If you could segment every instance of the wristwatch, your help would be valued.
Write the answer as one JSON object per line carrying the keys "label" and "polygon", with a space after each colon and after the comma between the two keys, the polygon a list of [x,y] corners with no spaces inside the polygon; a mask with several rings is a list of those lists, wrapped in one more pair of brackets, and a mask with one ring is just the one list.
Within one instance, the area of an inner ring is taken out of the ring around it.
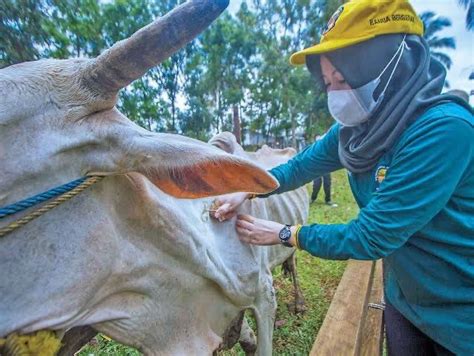
{"label": "wristwatch", "polygon": [[288,241],[290,240],[291,236],[291,229],[290,231],[291,225],[286,225],[280,230],[279,235],[279,237],[281,244],[287,247],[293,247]]}

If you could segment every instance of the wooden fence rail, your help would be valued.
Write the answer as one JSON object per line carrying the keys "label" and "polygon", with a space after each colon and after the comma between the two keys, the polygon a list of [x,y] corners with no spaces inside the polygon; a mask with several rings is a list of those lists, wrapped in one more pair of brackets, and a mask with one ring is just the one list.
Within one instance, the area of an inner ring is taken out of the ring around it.
{"label": "wooden fence rail", "polygon": [[381,304],[383,292],[382,273],[382,261],[360,261],[350,260],[347,266],[317,337],[311,351],[310,356],[331,355],[368,355],[373,356],[382,354],[383,335],[382,310],[369,307],[369,303]]}

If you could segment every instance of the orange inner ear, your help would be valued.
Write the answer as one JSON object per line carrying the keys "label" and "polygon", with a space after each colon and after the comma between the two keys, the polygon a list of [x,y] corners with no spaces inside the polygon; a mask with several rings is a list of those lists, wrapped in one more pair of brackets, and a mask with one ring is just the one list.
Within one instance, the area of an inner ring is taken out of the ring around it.
{"label": "orange inner ear", "polygon": [[164,174],[161,172],[148,172],[147,177],[157,186],[166,193],[179,198],[198,198],[221,195],[233,192],[247,192],[261,194],[270,192],[278,188],[278,182],[264,170],[256,166],[243,162],[239,162],[232,159],[222,159],[215,161],[212,160],[200,162],[190,166],[185,166],[178,168],[174,168]]}

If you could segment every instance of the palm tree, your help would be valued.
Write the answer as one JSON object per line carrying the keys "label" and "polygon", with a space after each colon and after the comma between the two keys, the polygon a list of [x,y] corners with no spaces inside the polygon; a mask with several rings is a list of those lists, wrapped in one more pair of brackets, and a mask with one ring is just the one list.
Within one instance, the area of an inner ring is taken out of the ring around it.
{"label": "palm tree", "polygon": [[474,4],[472,0],[458,0],[458,3],[467,10],[466,19],[466,27],[469,31],[474,29]]}
{"label": "palm tree", "polygon": [[452,25],[451,21],[447,17],[437,16],[433,11],[426,11],[421,14],[420,17],[424,25],[424,37],[430,47],[431,55],[444,64],[448,69],[451,67],[452,63],[450,56],[442,52],[443,49],[455,49],[456,46],[454,37],[440,37],[436,34],[443,29]]}

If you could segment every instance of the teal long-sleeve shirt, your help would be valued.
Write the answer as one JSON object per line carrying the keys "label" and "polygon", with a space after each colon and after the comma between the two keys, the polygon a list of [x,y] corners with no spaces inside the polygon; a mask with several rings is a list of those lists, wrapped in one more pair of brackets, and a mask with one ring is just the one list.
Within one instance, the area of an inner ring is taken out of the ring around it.
{"label": "teal long-sleeve shirt", "polygon": [[[351,189],[360,208],[358,217],[347,224],[324,225],[318,224],[303,227],[298,235],[301,248],[316,256],[329,259],[344,259],[375,260],[384,257],[385,279],[385,295],[389,302],[424,333],[456,354],[474,355],[474,121],[472,112],[454,103],[445,103],[430,109],[408,127],[392,150],[384,155],[372,170],[362,173],[348,173]],[[300,153],[287,163],[274,168],[270,172],[280,183],[279,189],[272,193],[280,193],[294,189],[324,174],[342,168],[338,155],[338,125],[334,125],[325,137]]]}

